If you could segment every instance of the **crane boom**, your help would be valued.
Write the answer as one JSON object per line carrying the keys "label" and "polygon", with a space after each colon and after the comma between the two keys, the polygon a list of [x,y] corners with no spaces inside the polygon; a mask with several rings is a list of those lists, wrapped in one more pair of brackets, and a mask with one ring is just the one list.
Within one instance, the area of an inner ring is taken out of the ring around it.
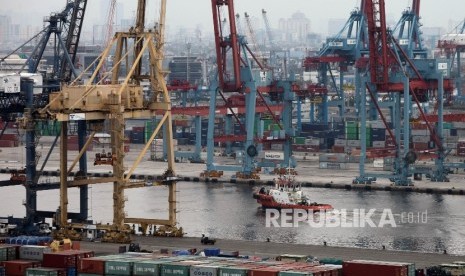
{"label": "crane boom", "polygon": [[272,48],[273,50],[274,46],[273,37],[270,24],[269,21],[266,10],[264,9],[262,9],[262,15],[265,25],[265,29],[268,39],[270,48]]}
{"label": "crane boom", "polygon": [[384,0],[365,0],[365,10],[367,17],[369,39],[370,61],[370,73],[372,83],[379,84],[385,84],[389,82],[389,57],[388,59],[389,49],[387,46],[387,34],[385,10],[385,4]]}
{"label": "crane boom", "polygon": [[259,45],[258,45],[255,33],[250,17],[248,13],[246,13],[244,14],[247,26],[248,34],[248,36],[250,40],[253,45],[254,49],[254,54],[255,54],[257,58],[257,62],[260,67],[263,68],[264,63],[263,56],[260,49]]}
{"label": "crane boom", "polygon": [[[217,58],[218,75],[219,83],[219,88],[225,91],[239,91],[242,86],[240,72],[240,56],[238,40],[235,19],[234,4],[233,0],[212,0],[213,23]],[[223,32],[222,21],[220,10],[224,5],[228,10],[229,27],[230,31],[229,36],[224,36]],[[233,75],[234,79],[231,80],[227,65],[227,57],[228,51],[232,57]]]}
{"label": "crane boom", "polygon": [[106,24],[107,24],[106,29],[106,31],[104,41],[104,48],[106,48],[109,44],[113,36],[113,27],[115,14],[116,6],[116,0],[110,0]]}
{"label": "crane boom", "polygon": [[[68,18],[63,22],[63,30],[65,30],[62,36],[66,39],[64,39],[66,47],[72,63],[74,65],[76,59],[79,42],[86,8],[87,4],[87,0],[68,0],[68,5],[71,5],[72,8],[68,14]],[[60,76],[63,81],[67,82],[71,80],[72,71],[71,67],[72,67],[66,59],[61,60],[61,66],[57,69],[58,76]]]}

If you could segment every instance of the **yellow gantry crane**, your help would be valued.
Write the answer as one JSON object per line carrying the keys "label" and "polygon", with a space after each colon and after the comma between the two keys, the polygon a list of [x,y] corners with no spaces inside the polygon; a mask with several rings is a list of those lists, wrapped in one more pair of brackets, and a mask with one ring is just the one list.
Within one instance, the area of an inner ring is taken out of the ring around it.
{"label": "yellow gantry crane", "polygon": [[[61,91],[51,94],[49,103],[40,113],[62,122],[60,154],[60,170],[61,176],[59,226],[58,237],[73,237],[73,229],[85,228],[85,225],[70,224],[67,217],[68,205],[67,188],[84,185],[113,182],[113,225],[97,225],[97,229],[105,230],[104,241],[119,242],[128,242],[130,238],[130,228],[128,224],[140,224],[144,230],[150,225],[162,225],[168,227],[178,235],[183,234],[176,227],[176,178],[174,172],[174,160],[170,94],[167,89],[162,68],[166,4],[166,0],[161,0],[159,23],[147,30],[144,24],[145,18],[146,0],[138,0],[136,25],[126,32],[118,32],[100,56],[96,68],[87,82],[83,85],[78,85],[79,78],[69,85],[63,86]],[[134,182],[131,177],[156,136],[164,125],[167,150],[167,165],[162,182],[169,186],[169,212],[168,219],[155,219],[127,218],[124,211],[125,205],[124,189],[147,186],[145,181]],[[94,134],[102,129],[105,120],[110,121],[111,147],[111,164],[114,173],[109,177],[99,178],[82,177],[78,179],[68,176],[90,143]],[[124,170],[124,119],[141,118],[150,118],[157,115],[161,117],[151,136],[128,171]],[[69,168],[67,162],[67,123],[73,120],[86,120],[92,132],[84,147]],[[104,68],[104,62],[114,46],[115,50],[113,61],[113,68],[101,74],[97,81],[98,72]],[[150,81],[150,95],[145,94],[141,86],[141,81]],[[119,77],[125,68],[127,73],[125,77]]]}

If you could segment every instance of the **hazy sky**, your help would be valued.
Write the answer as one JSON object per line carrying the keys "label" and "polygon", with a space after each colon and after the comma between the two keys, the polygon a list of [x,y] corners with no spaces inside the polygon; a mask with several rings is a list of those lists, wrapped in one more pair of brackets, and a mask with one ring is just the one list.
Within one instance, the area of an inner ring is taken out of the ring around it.
{"label": "hazy sky", "polygon": [[[311,21],[312,32],[326,33],[328,29],[327,19],[348,18],[350,11],[359,5],[360,0],[241,0],[235,0],[236,12],[242,13],[247,12],[252,16],[261,17],[261,8],[266,9],[273,28],[277,25],[278,18],[287,18],[296,11],[302,11]],[[188,27],[194,27],[199,25],[210,30],[212,25],[211,12],[211,0],[167,0],[168,4],[167,11],[167,23],[172,29],[179,26]],[[19,20],[24,20],[27,24],[41,25],[42,18],[51,12],[63,9],[66,0],[1,0],[0,14],[9,14],[13,16],[13,22],[18,23]],[[465,16],[465,0],[423,0],[421,4],[422,22],[424,27],[434,27],[439,26],[449,30],[451,22],[460,22]],[[106,11],[98,13],[111,0],[88,0],[88,11],[85,22],[87,27],[93,25],[93,21],[102,19],[106,17]],[[403,10],[411,5],[411,0],[386,0],[386,7],[388,19],[397,21]],[[123,3],[125,16],[130,18],[134,13],[137,0],[118,0]],[[161,0],[147,0],[153,8]]]}

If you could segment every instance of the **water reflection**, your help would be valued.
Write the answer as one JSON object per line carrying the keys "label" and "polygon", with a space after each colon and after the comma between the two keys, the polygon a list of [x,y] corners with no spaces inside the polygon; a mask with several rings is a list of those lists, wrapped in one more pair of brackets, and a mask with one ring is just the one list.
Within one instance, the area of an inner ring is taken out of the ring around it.
{"label": "water reflection", "polygon": [[[177,185],[178,219],[180,224],[189,236],[199,237],[203,233],[214,238],[253,240],[266,241],[267,237],[276,242],[315,244],[321,245],[324,241],[333,246],[380,248],[384,245],[389,249],[440,252],[446,249],[448,253],[465,254],[465,215],[463,211],[463,196],[419,194],[377,191],[353,191],[312,188],[304,188],[304,192],[310,195],[312,201],[332,204],[336,209],[347,209],[346,220],[351,223],[354,219],[353,210],[358,208],[375,209],[373,220],[379,221],[385,208],[391,209],[398,227],[351,227],[353,228],[332,227],[316,227],[301,222],[298,227],[285,228],[281,227],[266,227],[266,217],[264,212],[252,197],[253,187],[245,185],[210,183],[193,183],[181,182]],[[164,187],[152,187],[148,188],[127,190],[128,200],[125,211],[131,216],[152,218],[167,217],[167,201],[168,189]],[[95,221],[106,223],[112,221],[112,185],[95,185],[91,190],[89,207]],[[23,216],[25,212],[21,203],[25,196],[23,187],[6,187],[9,197],[0,202],[0,216],[8,215]],[[58,193],[54,191],[45,191],[40,193],[40,197],[48,200],[39,200],[39,210],[54,210],[58,203]],[[401,223],[402,216],[406,214],[420,214],[427,211],[427,222]],[[77,198],[79,191],[75,189],[70,189],[70,198]],[[71,200],[70,209],[77,209],[79,202]]]}

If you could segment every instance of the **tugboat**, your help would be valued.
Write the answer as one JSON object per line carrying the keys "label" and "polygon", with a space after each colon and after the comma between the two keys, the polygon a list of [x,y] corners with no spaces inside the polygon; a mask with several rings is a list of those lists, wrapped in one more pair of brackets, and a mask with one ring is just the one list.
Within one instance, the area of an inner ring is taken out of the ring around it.
{"label": "tugboat", "polygon": [[321,204],[314,202],[310,202],[309,198],[304,194],[301,188],[301,185],[295,182],[295,176],[291,176],[288,172],[287,176],[282,174],[275,180],[275,187],[270,189],[262,186],[259,191],[254,192],[253,196],[263,208],[286,209],[294,209],[311,210],[315,212],[331,210],[334,208],[329,204]]}

